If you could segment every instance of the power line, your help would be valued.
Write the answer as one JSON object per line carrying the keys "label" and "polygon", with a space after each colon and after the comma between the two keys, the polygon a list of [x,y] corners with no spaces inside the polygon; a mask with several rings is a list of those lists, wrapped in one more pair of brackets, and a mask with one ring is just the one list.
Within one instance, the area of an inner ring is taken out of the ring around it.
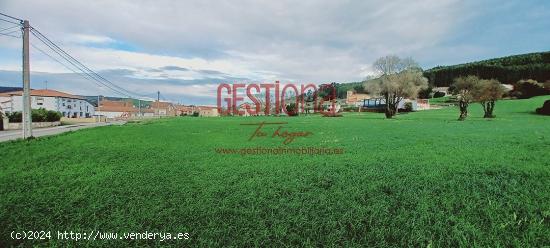
{"label": "power line", "polygon": [[[100,75],[83,64],[65,51],[34,27],[30,27],[30,32],[41,42],[49,48],[65,61],[72,65],[76,70],[72,68],[67,64],[62,62],[33,44],[31,44],[34,48],[71,71],[81,76],[86,79],[90,79],[95,84],[99,86],[104,86],[121,95],[131,98],[140,98],[135,96],[149,97],[145,95],[138,94],[121,87]],[[6,33],[1,33],[3,31],[7,31],[14,28],[22,26],[23,20],[6,14],[0,13],[0,21],[8,22],[16,25],[16,26],[5,28],[0,30],[0,36],[1,35],[17,38],[21,38],[21,36],[10,35],[18,31],[17,30]],[[77,70],[83,72],[78,74]]]}
{"label": "power line", "polygon": [[131,96],[111,87],[103,82],[99,80],[89,73],[82,69],[79,65],[68,59],[40,37],[35,35],[35,37],[39,40],[62,58],[87,76],[91,79],[95,81],[94,83],[97,82],[106,87],[119,94],[123,96],[126,96],[131,98]]}
{"label": "power line", "polygon": [[2,18],[0,18],[1,21],[3,21],[14,24],[19,25],[20,25],[20,23],[12,21]]}
{"label": "power line", "polygon": [[[19,30],[15,30],[7,33],[0,33],[0,35],[10,36],[13,37],[17,38],[21,38],[21,31]],[[19,32],[19,36],[13,35],[12,34],[16,33]]]}
{"label": "power line", "polygon": [[[81,63],[62,49],[34,28],[30,31],[33,35],[64,59],[95,80],[99,82],[103,85],[120,94],[124,96],[129,96],[129,94],[122,93],[120,90],[116,90],[107,85],[103,82],[102,77]],[[124,89],[115,85],[111,82],[108,82],[118,88],[124,90]]]}
{"label": "power line", "polygon": [[17,36],[6,34],[0,33],[0,35],[11,37],[16,38],[21,38],[21,36]]}
{"label": "power line", "polygon": [[18,28],[21,26],[19,25],[15,25],[17,26],[7,27],[9,28],[0,29],[0,32],[3,32],[14,28]]}
{"label": "power line", "polygon": [[16,20],[20,22],[24,21],[23,20],[12,16],[6,14],[0,13],[1,16],[3,16]]}
{"label": "power line", "polygon": [[[32,43],[30,43],[33,48],[34,48],[51,59],[55,61],[63,66],[74,73],[82,77],[87,80],[91,79],[90,78],[85,76],[87,74],[83,74],[78,72],[74,69],[67,65],[63,63],[62,62],[46,52],[36,46]],[[96,80],[92,80],[92,82],[100,87],[102,87],[103,86],[94,81]]]}
{"label": "power line", "polygon": [[[33,27],[31,31],[35,37],[39,38],[43,43],[48,43],[51,45],[50,48],[55,51],[56,50],[66,56],[61,56],[68,60],[70,60],[77,64],[90,74],[92,75],[92,77],[104,82],[118,89],[118,92],[122,91],[127,93],[122,95],[132,96],[131,95],[139,96],[140,94],[130,91],[117,85],[109,80],[108,80],[89,68],[73,57],[58,46],[48,38],[35,28]],[[44,39],[40,39],[40,37],[43,38]],[[108,88],[112,88],[107,86]]]}

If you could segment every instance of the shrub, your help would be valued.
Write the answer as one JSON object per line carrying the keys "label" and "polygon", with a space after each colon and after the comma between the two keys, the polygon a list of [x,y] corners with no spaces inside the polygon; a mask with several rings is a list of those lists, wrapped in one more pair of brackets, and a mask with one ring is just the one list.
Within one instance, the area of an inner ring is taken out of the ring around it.
{"label": "shrub", "polygon": [[7,115],[9,120],[9,122],[15,123],[19,123],[22,122],[22,113],[20,112],[12,112]]}
{"label": "shrub", "polygon": [[428,86],[428,88],[420,90],[418,94],[418,97],[422,99],[426,99],[431,97],[430,96],[433,92],[433,90],[431,86]]}
{"label": "shrub", "polygon": [[287,105],[286,104],[286,109],[288,116],[297,116],[298,114],[297,107],[296,109],[296,105],[295,103],[291,103]]}
{"label": "shrub", "polygon": [[[32,122],[53,122],[58,121],[62,118],[60,113],[56,111],[46,110],[43,108],[39,108],[41,109],[33,109],[31,110],[31,114]],[[17,112],[13,112],[9,114],[8,115],[9,122],[15,123],[19,123],[22,122],[22,112],[18,111]]]}
{"label": "shrub", "polygon": [[194,111],[192,116],[194,117],[198,117],[199,116],[199,112],[195,111],[195,113]]}
{"label": "shrub", "polygon": [[57,112],[58,111],[54,111],[48,110],[46,114],[46,118],[45,118],[47,122],[53,122],[60,121],[61,117],[61,113]]}
{"label": "shrub", "polygon": [[433,98],[438,98],[443,97],[447,94],[444,92],[437,91],[439,92],[435,92],[433,96]]}
{"label": "shrub", "polygon": [[543,84],[537,82],[537,81],[529,79],[530,80],[521,80],[514,84],[514,88],[510,93],[511,96],[523,99],[531,98],[531,97],[543,95],[550,94],[550,90],[547,88],[545,88]]}
{"label": "shrub", "polygon": [[404,105],[404,112],[412,112],[413,110],[413,106],[412,102],[406,102]]}
{"label": "shrub", "polygon": [[546,100],[543,105],[542,107],[536,109],[536,113],[538,114],[545,115],[550,115],[550,100]]}
{"label": "shrub", "polygon": [[357,112],[359,108],[360,107],[354,106],[347,106],[343,108],[343,111],[346,112]]}

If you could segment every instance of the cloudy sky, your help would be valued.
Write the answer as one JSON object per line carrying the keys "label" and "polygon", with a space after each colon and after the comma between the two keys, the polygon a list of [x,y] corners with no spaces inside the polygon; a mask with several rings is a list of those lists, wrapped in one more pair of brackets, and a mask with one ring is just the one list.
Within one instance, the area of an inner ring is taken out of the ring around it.
{"label": "cloudy sky", "polygon": [[[215,104],[215,89],[219,82],[259,82],[274,81],[302,83],[347,82],[358,81],[373,73],[370,65],[377,58],[385,55],[412,56],[426,69],[439,65],[447,65],[516,54],[550,50],[550,1],[445,0],[395,1],[380,0],[334,1],[327,0],[275,1],[240,0],[227,1],[127,0],[70,0],[0,0],[0,12],[29,20],[32,26],[47,36],[76,58],[111,81],[137,94],[153,97],[158,89],[164,99],[190,104]],[[104,87],[100,87],[76,74],[41,53],[38,49],[54,54],[32,36],[31,63],[31,88],[44,88],[47,80],[48,88],[86,95],[118,95]],[[21,86],[21,39],[0,35],[0,86]],[[14,26],[0,20],[0,30]]]}

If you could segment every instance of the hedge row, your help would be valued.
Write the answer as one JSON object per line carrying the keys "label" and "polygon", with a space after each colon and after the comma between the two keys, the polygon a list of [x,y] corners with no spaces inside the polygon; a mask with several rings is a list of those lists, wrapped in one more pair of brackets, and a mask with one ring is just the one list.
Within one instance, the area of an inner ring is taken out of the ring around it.
{"label": "hedge row", "polygon": [[[47,110],[43,108],[39,108],[41,109],[32,109],[31,113],[32,121],[33,122],[52,122],[59,121],[61,118],[61,113],[60,113],[56,111]],[[14,112],[7,114],[7,116],[10,122],[14,123],[18,123],[22,122],[22,112],[16,111],[18,112]]]}

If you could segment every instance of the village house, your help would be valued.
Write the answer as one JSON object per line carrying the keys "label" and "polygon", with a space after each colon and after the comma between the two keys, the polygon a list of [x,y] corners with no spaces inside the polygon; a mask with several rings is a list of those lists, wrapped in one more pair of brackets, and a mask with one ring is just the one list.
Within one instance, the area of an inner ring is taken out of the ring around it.
{"label": "village house", "polygon": [[175,116],[177,115],[177,111],[175,107],[172,103],[168,102],[164,102],[156,101],[152,103],[151,104],[151,108],[153,111],[155,116]]}
{"label": "village house", "polygon": [[362,105],[364,100],[366,99],[370,99],[371,98],[368,94],[364,94],[356,93],[355,92],[350,90],[351,91],[347,91],[346,100],[346,105],[355,106],[360,106]]}
{"label": "village house", "polygon": [[217,107],[205,106],[199,106],[197,107],[199,114],[199,116],[202,117],[216,117],[220,116]]}
{"label": "village house", "polygon": [[194,114],[196,107],[194,106],[176,105],[175,104],[175,109],[177,117],[178,116],[190,116]]}
{"label": "village house", "polygon": [[138,117],[142,116],[145,117],[150,117],[154,116],[154,110],[143,107],[141,109],[133,105],[131,101],[121,101],[101,100],[98,107],[96,109],[96,114],[100,116],[105,116],[106,118],[113,119],[123,118]]}
{"label": "village house", "polygon": [[[83,97],[70,94],[54,90],[42,89],[30,90],[31,100],[31,108],[36,109],[43,108],[47,110],[60,112],[63,117],[72,118],[91,118],[95,113],[94,106]],[[0,93],[0,108],[7,113],[22,111],[23,109],[22,102],[22,95],[23,91],[12,91],[10,92]]]}

